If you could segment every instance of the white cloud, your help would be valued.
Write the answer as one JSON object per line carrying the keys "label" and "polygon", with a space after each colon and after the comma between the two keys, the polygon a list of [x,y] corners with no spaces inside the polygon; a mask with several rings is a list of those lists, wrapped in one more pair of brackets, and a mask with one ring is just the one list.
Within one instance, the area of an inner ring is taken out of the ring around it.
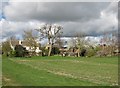
{"label": "white cloud", "polygon": [[3,8],[4,13],[6,17],[6,20],[2,20],[0,24],[1,26],[2,24],[2,30],[3,38],[5,38],[9,36],[14,34],[17,35],[21,35],[23,31],[24,30],[38,28],[39,25],[40,27],[40,24],[45,22],[50,23],[52,22],[54,25],[54,23],[59,24],[63,26],[63,30],[62,30],[64,34],[62,35],[67,36],[73,36],[76,34],[74,33],[84,32],[89,35],[98,35],[104,33],[102,32],[107,32],[117,30],[118,19],[117,18],[117,2],[112,3],[98,2],[96,3],[90,2],[68,3],[46,3],[36,2],[38,3],[32,2],[13,2],[11,1],[8,5]]}
{"label": "white cloud", "polygon": [[40,24],[40,22],[36,21],[32,22],[34,21],[30,22],[32,21],[26,22],[18,22],[8,21],[4,19],[2,19],[0,23],[0,28],[3,28],[1,29],[0,30],[1,30],[0,33],[0,35],[1,33],[3,38],[9,37],[13,35],[17,36],[21,36],[24,30],[29,30],[38,28]]}

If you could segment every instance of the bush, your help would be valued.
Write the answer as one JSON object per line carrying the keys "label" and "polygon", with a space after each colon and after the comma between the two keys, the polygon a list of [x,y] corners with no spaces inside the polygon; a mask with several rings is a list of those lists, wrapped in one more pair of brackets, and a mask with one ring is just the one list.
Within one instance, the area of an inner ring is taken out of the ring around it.
{"label": "bush", "polygon": [[15,50],[11,50],[10,53],[9,57],[10,56],[11,57],[15,57],[16,55],[16,51]]}
{"label": "bush", "polygon": [[98,51],[101,51],[101,47],[100,46],[97,46],[93,49],[97,52]]}
{"label": "bush", "polygon": [[86,55],[86,56],[91,57],[91,56],[95,56],[96,53],[94,49],[88,49]]}
{"label": "bush", "polygon": [[[51,53],[51,55],[60,54],[60,52],[58,47],[53,47]],[[45,49],[45,47],[44,47],[39,48],[42,50],[42,56],[48,56],[49,49]]]}
{"label": "bush", "polygon": [[9,56],[10,53],[12,49],[11,48],[8,40],[2,43],[2,52],[4,56]]}
{"label": "bush", "polygon": [[15,56],[18,57],[23,57],[27,54],[28,54],[27,50],[22,46],[20,45],[16,45],[15,48]]}
{"label": "bush", "polygon": [[86,49],[82,48],[84,49],[81,49],[80,56],[85,56],[86,54]]}
{"label": "bush", "polygon": [[51,53],[52,55],[59,54],[60,54],[60,52],[58,47],[53,47]]}
{"label": "bush", "polygon": [[42,51],[42,56],[48,56],[48,49],[45,49],[45,47],[40,47],[40,48]]}

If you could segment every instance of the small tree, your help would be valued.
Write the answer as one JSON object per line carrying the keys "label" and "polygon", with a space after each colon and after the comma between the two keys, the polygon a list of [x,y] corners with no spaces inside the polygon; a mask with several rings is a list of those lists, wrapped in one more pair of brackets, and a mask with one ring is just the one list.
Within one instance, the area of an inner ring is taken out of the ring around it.
{"label": "small tree", "polygon": [[85,38],[85,34],[84,33],[80,33],[78,34],[77,32],[76,37],[76,45],[78,49],[78,58],[80,55],[80,51],[84,49],[84,45],[86,44]]}
{"label": "small tree", "polygon": [[27,30],[25,31],[24,32],[23,37],[25,42],[27,46],[32,47],[34,47],[34,52],[36,48],[38,46],[39,46],[36,41],[37,38],[39,38],[35,35],[34,35],[32,30]]}
{"label": "small tree", "polygon": [[52,48],[55,42],[55,40],[61,32],[60,32],[62,28],[62,26],[58,25],[44,24],[46,25],[41,26],[40,29],[36,29],[39,33],[40,31],[41,37],[42,38],[47,38],[48,39],[48,43],[50,47],[49,48],[48,56],[52,55],[51,54]]}
{"label": "small tree", "polygon": [[4,55],[8,56],[10,53],[12,49],[10,45],[10,43],[8,39],[7,41],[3,42],[2,45],[2,50]]}
{"label": "small tree", "polygon": [[101,41],[102,45],[106,45],[107,46],[102,48],[102,50],[105,52],[103,53],[110,54],[112,56],[114,52],[118,46],[118,36],[116,35],[119,35],[115,32],[110,32],[112,33],[104,33],[102,39],[101,37]]}
{"label": "small tree", "polygon": [[26,49],[21,45],[16,45],[15,47],[15,51],[16,55],[14,56],[19,57],[23,57],[27,55],[28,53]]}

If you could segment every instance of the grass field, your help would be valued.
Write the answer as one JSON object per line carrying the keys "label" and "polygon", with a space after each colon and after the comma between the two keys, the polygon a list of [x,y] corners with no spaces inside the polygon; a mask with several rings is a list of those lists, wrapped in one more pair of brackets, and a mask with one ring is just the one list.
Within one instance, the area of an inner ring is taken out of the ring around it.
{"label": "grass field", "polygon": [[1,58],[2,58],[0,54],[0,87],[1,88],[2,84],[2,59]]}
{"label": "grass field", "polygon": [[56,56],[53,56],[49,57],[41,57],[23,58],[3,58],[3,85],[6,86],[102,86],[117,85],[118,83],[118,58],[116,57],[104,57],[100,58],[96,57],[87,58],[83,57],[84,58],[72,57],[64,57]]}

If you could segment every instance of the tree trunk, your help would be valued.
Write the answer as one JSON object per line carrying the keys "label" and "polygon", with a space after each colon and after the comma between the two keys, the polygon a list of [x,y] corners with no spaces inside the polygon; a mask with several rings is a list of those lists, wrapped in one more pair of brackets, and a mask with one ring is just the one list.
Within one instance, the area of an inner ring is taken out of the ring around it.
{"label": "tree trunk", "polygon": [[51,56],[52,46],[52,44],[50,44],[48,55],[49,56]]}
{"label": "tree trunk", "polygon": [[48,56],[51,56],[51,54],[54,42],[54,36],[51,40],[49,51]]}
{"label": "tree trunk", "polygon": [[80,49],[78,49],[78,51],[77,54],[78,52],[78,57],[80,57]]}

